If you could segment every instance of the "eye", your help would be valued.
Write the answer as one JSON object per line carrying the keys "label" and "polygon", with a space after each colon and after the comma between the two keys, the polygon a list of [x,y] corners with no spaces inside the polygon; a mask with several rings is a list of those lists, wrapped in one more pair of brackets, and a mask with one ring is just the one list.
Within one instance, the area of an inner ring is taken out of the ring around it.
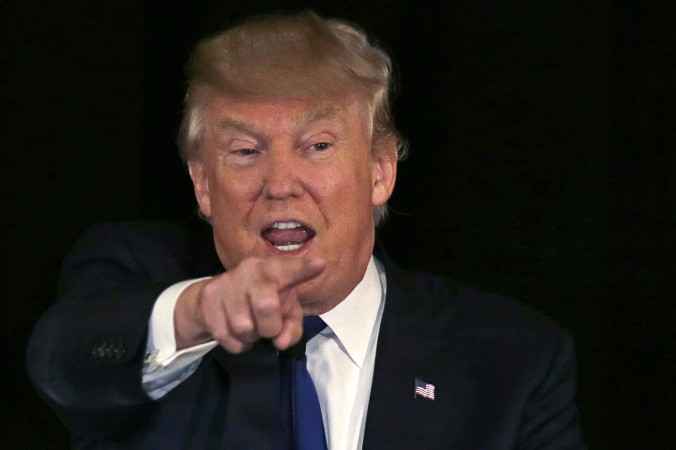
{"label": "eye", "polygon": [[244,156],[252,156],[258,153],[259,152],[255,149],[251,148],[244,148],[236,151],[237,154]]}
{"label": "eye", "polygon": [[321,143],[317,143],[310,146],[311,149],[318,151],[324,151],[330,148],[331,146],[332,145],[326,142],[319,142]]}

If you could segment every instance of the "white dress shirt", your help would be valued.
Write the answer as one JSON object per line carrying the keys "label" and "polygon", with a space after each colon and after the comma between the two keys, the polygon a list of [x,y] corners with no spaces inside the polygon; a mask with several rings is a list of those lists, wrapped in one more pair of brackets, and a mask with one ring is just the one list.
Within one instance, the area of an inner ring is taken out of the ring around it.
{"label": "white dress shirt", "polygon": [[[362,280],[346,298],[330,311],[320,316],[328,327],[308,342],[306,350],[308,370],[317,389],[329,450],[354,450],[362,447],[368,405],[374,368],[376,348],[386,291],[385,273],[379,261],[372,257]],[[155,304],[151,318],[146,357],[143,372],[143,387],[151,398],[158,399],[180,384],[196,370],[202,357],[218,344],[212,341],[177,352],[174,335],[173,314],[176,302],[182,290],[197,280],[191,280],[173,285],[162,293]]]}
{"label": "white dress shirt", "polygon": [[320,316],[329,326],[307,343],[306,352],[308,369],[318,394],[327,438],[328,448],[332,450],[348,450],[361,449],[363,439],[374,368],[376,347],[384,304],[385,282],[384,270],[379,270],[373,257],[367,268],[364,278],[344,300],[331,310]]}

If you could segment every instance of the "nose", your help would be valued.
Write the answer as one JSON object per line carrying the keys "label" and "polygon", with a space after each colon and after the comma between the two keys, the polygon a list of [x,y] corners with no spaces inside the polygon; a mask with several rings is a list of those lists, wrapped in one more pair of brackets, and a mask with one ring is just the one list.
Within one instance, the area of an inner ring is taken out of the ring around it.
{"label": "nose", "polygon": [[266,163],[266,168],[264,178],[264,194],[266,198],[273,200],[282,200],[287,198],[300,196],[302,190],[300,181],[298,177],[300,172],[299,161],[294,157],[295,153],[291,150],[272,149],[269,153]]}

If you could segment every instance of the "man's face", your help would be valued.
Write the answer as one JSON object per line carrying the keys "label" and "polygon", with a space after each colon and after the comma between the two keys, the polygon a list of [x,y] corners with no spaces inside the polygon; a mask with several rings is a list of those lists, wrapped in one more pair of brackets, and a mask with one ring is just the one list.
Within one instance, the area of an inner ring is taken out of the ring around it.
{"label": "man's face", "polygon": [[372,152],[371,125],[369,110],[363,101],[315,102],[293,100],[264,103],[246,103],[225,98],[217,98],[207,112],[202,159],[189,162],[201,212],[212,219],[216,249],[223,264],[231,270],[247,257],[287,256],[292,257],[322,257],[326,262],[326,270],[319,276],[298,287],[299,299],[306,313],[319,314],[332,308],[350,293],[363,276],[372,252],[374,241],[373,207],[383,205],[391,194],[396,176],[396,148],[393,141]]}

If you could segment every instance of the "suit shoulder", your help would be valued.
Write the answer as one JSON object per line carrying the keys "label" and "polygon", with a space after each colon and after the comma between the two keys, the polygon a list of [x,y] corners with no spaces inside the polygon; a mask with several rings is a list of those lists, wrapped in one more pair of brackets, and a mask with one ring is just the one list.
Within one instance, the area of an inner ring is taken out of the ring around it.
{"label": "suit shoulder", "polygon": [[208,230],[204,227],[198,227],[158,221],[116,222],[105,222],[94,225],[85,231],[77,241],[64,261],[64,268],[77,267],[94,262],[110,262],[141,274],[150,271],[154,276],[156,271],[176,272],[194,277],[214,274],[220,268]]}
{"label": "suit shoulder", "polygon": [[167,247],[167,250],[175,252],[190,245],[191,238],[187,228],[176,223],[155,221],[136,221],[134,222],[103,222],[95,224],[86,229],[76,242],[73,251],[86,250],[94,248],[101,252],[123,245],[128,247],[132,245],[142,245],[147,246],[151,245]]}
{"label": "suit shoulder", "polygon": [[436,315],[440,315],[442,311],[451,316],[457,330],[469,333],[477,332],[484,333],[491,331],[498,334],[507,333],[514,335],[531,334],[542,336],[548,335],[557,339],[567,333],[553,320],[534,308],[516,300],[501,295],[472,288],[448,278],[426,272],[410,272],[402,271],[397,275],[402,277],[407,302],[411,307],[431,311]]}

